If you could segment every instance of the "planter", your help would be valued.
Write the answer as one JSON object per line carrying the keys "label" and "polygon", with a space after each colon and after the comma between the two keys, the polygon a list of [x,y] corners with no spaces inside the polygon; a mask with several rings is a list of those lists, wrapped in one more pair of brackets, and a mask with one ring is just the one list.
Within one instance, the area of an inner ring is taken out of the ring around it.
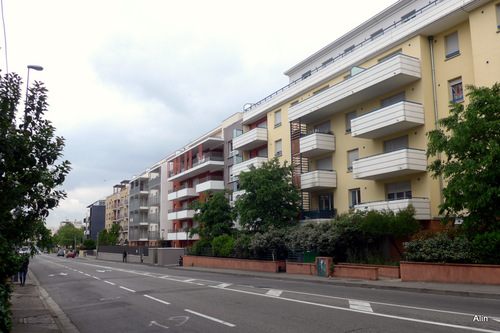
{"label": "planter", "polygon": [[369,268],[377,268],[378,272],[378,276],[380,276],[397,279],[401,277],[400,273],[400,269],[399,266],[381,265],[360,264],[352,263],[339,263],[339,265],[346,266],[368,267]]}
{"label": "planter", "polygon": [[191,256],[187,255],[183,257],[183,266],[206,267],[228,269],[248,270],[252,271],[271,272],[275,273],[278,272],[286,272],[286,265],[285,261],[267,261],[244,259],[223,258],[199,256]]}
{"label": "planter", "polygon": [[401,274],[401,281],[433,282],[460,283],[483,284],[496,284],[500,285],[500,265],[459,264],[434,263],[412,262],[400,262]]}

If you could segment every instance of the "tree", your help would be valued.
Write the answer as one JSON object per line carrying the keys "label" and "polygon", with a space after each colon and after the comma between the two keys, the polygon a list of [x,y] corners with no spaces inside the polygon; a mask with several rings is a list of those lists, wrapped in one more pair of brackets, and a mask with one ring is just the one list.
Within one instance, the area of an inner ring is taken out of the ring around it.
{"label": "tree", "polygon": [[[21,90],[22,80],[17,74],[8,74],[0,77],[0,292],[9,294],[9,289],[2,282],[19,270],[20,261],[14,247],[20,244],[33,244],[39,237],[45,233],[45,220],[51,209],[55,208],[66,195],[64,191],[55,189],[63,184],[66,176],[70,170],[70,162],[59,160],[63,157],[64,139],[55,135],[55,127],[43,117],[48,108],[47,97],[47,90],[42,83],[36,82],[29,89],[23,113],[19,115],[17,110],[21,97]],[[10,319],[8,319],[8,310],[5,303],[0,300],[0,331],[9,331]]]}
{"label": "tree", "polygon": [[498,219],[500,215],[500,167],[500,83],[495,83],[492,88],[478,88],[472,85],[466,86],[469,103],[465,108],[463,104],[452,103],[449,117],[438,120],[443,129],[431,131],[427,133],[429,140],[427,152],[427,157],[435,156],[444,153],[443,158],[434,160],[427,169],[432,172],[434,177],[442,176],[447,183],[443,191],[444,202],[440,207],[440,214],[445,213],[446,221],[453,217],[463,216],[463,228],[473,234],[499,229]]}
{"label": "tree", "polygon": [[67,247],[72,247],[73,245],[80,244],[81,240],[83,236],[83,228],[77,229],[72,223],[68,223],[61,227],[60,227],[54,236],[56,243],[62,246]]}
{"label": "tree", "polygon": [[300,196],[297,188],[292,182],[292,177],[293,165],[287,166],[286,160],[282,167],[276,157],[258,168],[251,166],[249,172],[242,172],[239,176],[240,189],[246,192],[235,202],[235,209],[239,216],[241,226],[248,231],[256,232],[268,230],[272,225],[279,228],[294,225],[298,216]]}
{"label": "tree", "polygon": [[96,242],[92,239],[87,239],[83,240],[83,246],[85,250],[94,250],[96,247]]}
{"label": "tree", "polygon": [[119,237],[121,229],[120,225],[118,224],[112,224],[111,228],[108,230],[109,229],[104,229],[99,232],[98,237],[98,244],[102,246],[113,246],[117,244],[118,242]]}
{"label": "tree", "polygon": [[214,193],[207,191],[206,201],[195,201],[191,203],[190,208],[196,211],[192,219],[199,222],[199,226],[189,229],[190,237],[196,234],[198,234],[201,238],[210,242],[216,237],[224,235],[231,235],[234,233],[233,224],[233,215],[229,200],[226,196],[230,191],[224,190],[225,191]]}

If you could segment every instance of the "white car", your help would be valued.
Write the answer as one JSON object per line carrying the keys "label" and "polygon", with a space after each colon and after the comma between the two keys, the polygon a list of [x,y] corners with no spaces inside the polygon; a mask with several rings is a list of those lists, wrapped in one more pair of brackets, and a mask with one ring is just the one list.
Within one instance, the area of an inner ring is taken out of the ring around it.
{"label": "white car", "polygon": [[19,249],[19,253],[22,254],[30,254],[31,252],[30,248],[28,247],[23,247]]}

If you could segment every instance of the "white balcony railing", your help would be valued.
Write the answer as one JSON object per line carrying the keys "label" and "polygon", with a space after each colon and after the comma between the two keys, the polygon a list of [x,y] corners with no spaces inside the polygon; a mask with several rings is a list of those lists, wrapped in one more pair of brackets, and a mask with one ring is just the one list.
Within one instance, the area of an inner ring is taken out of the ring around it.
{"label": "white balcony railing", "polygon": [[337,188],[337,181],[336,172],[332,170],[315,170],[305,173],[301,174],[301,189],[305,191],[314,191],[326,189]]}
{"label": "white balcony railing", "polygon": [[262,128],[258,127],[244,133],[237,137],[233,139],[233,148],[241,150],[250,150],[266,144],[268,140],[267,136],[268,132],[267,133],[267,128]]}
{"label": "white balcony railing", "polygon": [[414,217],[418,220],[428,220],[431,218],[430,209],[430,202],[428,198],[419,198],[415,197],[413,198],[408,198],[388,200],[384,200],[362,203],[354,206],[354,210],[375,210],[379,211],[384,210],[390,210],[396,212],[400,210],[404,209],[411,205],[415,208],[415,213]]}
{"label": "white balcony railing", "polygon": [[333,134],[321,133],[313,133],[300,138],[300,151],[303,157],[311,157],[321,155],[326,153],[335,151],[335,137]]}
{"label": "white balcony railing", "polygon": [[246,161],[233,165],[233,176],[236,177],[242,172],[246,172],[249,171],[249,166],[253,165],[257,168],[261,166],[263,163],[268,161],[268,157],[256,157]]}
{"label": "white balcony railing", "polygon": [[353,179],[369,179],[374,180],[391,178],[426,171],[427,163],[425,152],[424,150],[408,148],[400,149],[376,155],[358,159],[353,162]]}
{"label": "white balcony railing", "polygon": [[424,110],[422,104],[405,101],[401,101],[390,105],[367,113],[354,118],[351,122],[351,133],[352,137],[375,139],[386,136],[412,128],[424,124]]}
{"label": "white balcony railing", "polygon": [[302,122],[307,124],[321,119],[333,114],[344,110],[360,103],[366,101],[404,86],[421,78],[420,65],[419,59],[402,54],[398,54],[373,66],[368,68],[361,72],[295,105],[290,107],[288,119],[290,122],[302,118]]}
{"label": "white balcony railing", "polygon": [[199,193],[205,192],[210,190],[214,192],[221,191],[224,189],[224,181],[222,180],[209,180],[204,182],[197,185],[196,186],[196,192]]}

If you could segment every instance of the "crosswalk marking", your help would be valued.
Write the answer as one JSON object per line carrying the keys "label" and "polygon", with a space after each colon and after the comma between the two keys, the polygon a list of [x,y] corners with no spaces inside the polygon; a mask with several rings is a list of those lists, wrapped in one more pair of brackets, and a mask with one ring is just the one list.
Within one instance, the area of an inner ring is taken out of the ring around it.
{"label": "crosswalk marking", "polygon": [[354,309],[369,312],[373,312],[373,311],[369,302],[354,300],[349,300],[349,305],[351,309]]}
{"label": "crosswalk marking", "polygon": [[266,294],[266,295],[275,296],[280,296],[283,291],[282,290],[270,289]]}

